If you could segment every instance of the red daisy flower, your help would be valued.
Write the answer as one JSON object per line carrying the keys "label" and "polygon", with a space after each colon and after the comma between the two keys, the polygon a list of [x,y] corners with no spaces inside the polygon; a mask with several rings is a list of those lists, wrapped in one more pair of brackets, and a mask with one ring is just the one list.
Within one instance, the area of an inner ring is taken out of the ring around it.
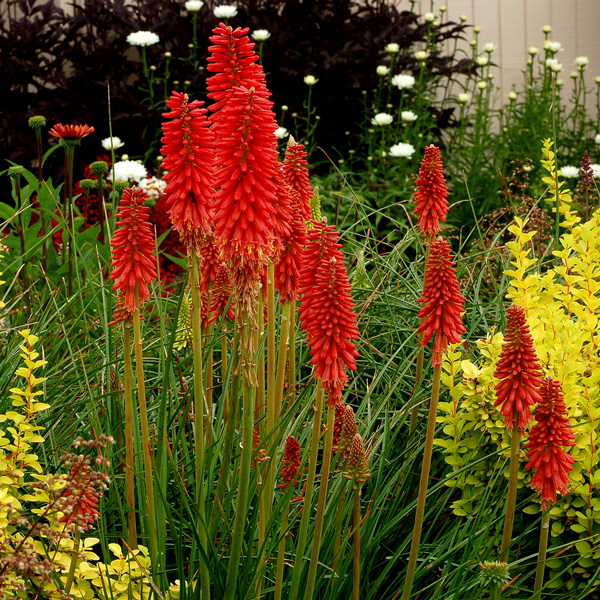
{"label": "red daisy flower", "polygon": [[416,182],[417,190],[414,195],[416,206],[414,214],[419,215],[418,224],[422,231],[433,236],[440,230],[440,221],[445,222],[448,209],[447,195],[448,191],[443,173],[443,165],[439,149],[435,145],[430,145],[425,148],[425,153]]}
{"label": "red daisy flower", "polygon": [[518,427],[520,431],[524,431],[532,417],[530,406],[542,400],[538,389],[541,384],[541,367],[536,354],[524,311],[519,305],[512,305],[507,312],[507,321],[502,350],[493,375],[499,380],[495,387],[497,399],[494,404],[501,407],[507,429],[512,429],[515,413],[515,409],[518,416]]}
{"label": "red daisy flower", "polygon": [[145,198],[143,191],[138,188],[128,189],[124,190],[117,217],[116,229],[110,244],[111,248],[113,270],[110,276],[115,282],[113,286],[115,290],[122,289],[125,294],[125,308],[131,312],[139,309],[136,298],[136,287],[138,291],[140,303],[146,301],[149,296],[148,284],[157,276],[155,252],[155,242],[149,221],[149,208],[144,204]]}
{"label": "red daisy flower", "polygon": [[205,108],[201,108],[203,102],[197,100],[190,102],[187,94],[174,92],[166,105],[173,110],[162,115],[171,121],[163,123],[163,146],[161,151],[164,156],[162,167],[168,171],[164,178],[167,183],[164,194],[174,229],[179,231],[187,246],[193,245],[196,251],[204,236],[210,233],[211,225],[214,221],[213,205],[214,187],[214,135],[208,126]]}
{"label": "red daisy flower", "polygon": [[557,491],[564,495],[568,492],[569,472],[573,469],[574,459],[561,446],[575,446],[575,437],[568,418],[562,390],[559,382],[548,377],[542,381],[541,390],[541,399],[536,409],[535,418],[536,422],[531,429],[527,446],[527,456],[530,460],[524,468],[535,470],[530,486],[542,495],[542,510],[546,509],[548,503],[554,504],[557,500]]}
{"label": "red daisy flower", "polygon": [[448,343],[459,343],[461,339],[461,334],[466,331],[462,321],[463,305],[465,299],[461,294],[453,263],[451,259],[450,247],[447,241],[441,238],[431,243],[430,254],[427,264],[423,294],[419,300],[423,305],[417,316],[423,319],[418,331],[423,333],[422,345],[426,345],[436,333],[436,338],[434,343],[432,363],[434,367],[442,364],[442,354],[446,352]]}
{"label": "red daisy flower", "polygon": [[54,127],[49,130],[49,134],[63,140],[80,140],[95,131],[94,126],[82,125],[74,125],[72,124],[64,125],[58,122]]}
{"label": "red daisy flower", "polygon": [[357,339],[359,334],[353,302],[350,293],[350,286],[345,266],[338,234],[333,226],[327,227],[324,223],[314,222],[314,228],[308,234],[308,241],[300,281],[301,305],[299,312],[302,328],[306,331],[311,351],[311,362],[315,367],[315,375],[321,382],[328,395],[329,406],[333,407],[341,397],[343,388],[348,382],[345,366],[352,370],[356,370],[355,357],[359,355],[355,345],[351,340]]}
{"label": "red daisy flower", "polygon": [[310,185],[308,171],[308,164],[306,160],[307,155],[302,144],[298,143],[291,138],[289,139],[283,164],[283,171],[284,177],[289,186],[297,195],[303,218],[310,221],[312,217],[310,202],[313,195],[313,191]]}

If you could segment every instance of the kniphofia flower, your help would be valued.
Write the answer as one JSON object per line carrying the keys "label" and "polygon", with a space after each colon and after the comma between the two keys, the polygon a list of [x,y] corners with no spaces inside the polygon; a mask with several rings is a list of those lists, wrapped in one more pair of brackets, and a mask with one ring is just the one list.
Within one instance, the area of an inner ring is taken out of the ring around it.
{"label": "kniphofia flower", "polygon": [[140,309],[136,299],[136,288],[139,293],[139,300],[142,304],[149,296],[149,290],[148,285],[157,275],[155,252],[155,242],[149,220],[149,209],[145,204],[145,196],[142,189],[137,188],[132,189],[126,188],[119,207],[115,232],[111,241],[112,267],[111,279],[116,280],[112,289],[124,291],[125,297],[124,306],[130,312]]}
{"label": "kniphofia flower", "polygon": [[[259,57],[254,51],[255,44],[246,35],[250,29],[237,27],[234,31],[231,26],[221,23],[213,31],[214,35],[209,38],[214,45],[208,47],[209,53],[207,70],[215,74],[207,79],[208,96],[215,102],[209,107],[211,111],[219,111],[233,95],[233,88],[243,85],[248,88],[252,87],[266,91],[265,77],[262,67],[256,63]],[[211,116],[211,121],[220,120],[221,116],[217,113]],[[274,126],[273,131],[278,128]]]}
{"label": "kniphofia flower", "polygon": [[76,125],[70,124],[64,125],[58,122],[54,127],[49,130],[49,134],[62,140],[80,140],[95,131],[94,126],[82,125]]}
{"label": "kniphofia flower", "polygon": [[275,220],[276,185],[277,151],[273,133],[275,129],[275,118],[271,108],[272,104],[265,95],[255,88],[235,87],[233,96],[222,110],[223,118],[217,143],[216,208],[215,235],[223,245],[223,259],[232,263],[237,268],[251,272],[251,279],[258,279],[258,270],[273,251]]}
{"label": "kniphofia flower", "polygon": [[349,457],[350,452],[354,438],[354,437],[358,432],[355,415],[353,408],[346,405],[345,407],[342,428],[339,445],[338,446],[338,453],[340,456],[342,461],[346,461]]}
{"label": "kniphofia flower", "polygon": [[507,429],[511,429],[514,421],[515,411],[518,416],[518,427],[520,431],[524,431],[532,417],[530,406],[542,400],[539,392],[541,368],[534,347],[524,310],[519,305],[512,305],[507,312],[507,321],[502,350],[493,375],[500,380],[495,387],[497,399],[494,404],[501,407]]}
{"label": "kniphofia flower", "polygon": [[219,270],[223,262],[221,258],[221,250],[214,236],[210,235],[205,240],[200,249],[201,267],[201,278],[200,285],[203,292],[208,292],[210,284],[215,282]]}
{"label": "kniphofia flower", "polygon": [[[278,486],[284,488],[292,484],[297,475],[301,463],[300,446],[296,438],[292,436],[287,436],[281,464],[280,477],[282,483]],[[298,483],[297,481],[294,486],[297,487]]]}
{"label": "kniphofia flower", "polygon": [[212,315],[211,320],[219,319],[227,306],[226,319],[230,320],[234,320],[234,304],[231,300],[231,296],[233,289],[229,270],[224,263],[219,268],[214,283],[212,296],[209,311]]}
{"label": "kniphofia flower", "polygon": [[213,203],[214,189],[214,135],[208,126],[205,108],[201,108],[203,102],[197,100],[190,102],[187,94],[174,92],[166,105],[172,110],[162,114],[168,120],[163,124],[162,153],[164,157],[162,167],[168,171],[164,178],[167,184],[163,194],[174,229],[179,232],[189,249],[193,247],[197,251],[204,237],[210,234],[211,225],[214,221]]}
{"label": "kniphofia flower", "polygon": [[418,315],[422,320],[419,330],[423,335],[422,344],[426,345],[435,334],[432,363],[434,367],[442,364],[442,354],[446,352],[448,343],[459,343],[462,335],[466,330],[462,322],[463,304],[465,300],[461,293],[451,257],[450,246],[445,239],[441,238],[431,243],[430,254],[425,275],[425,283],[423,293],[419,300],[423,305]]}
{"label": "kniphofia flower", "polygon": [[568,418],[562,390],[559,382],[551,378],[544,378],[540,390],[541,399],[536,407],[535,422],[529,434],[527,457],[530,459],[525,468],[535,470],[531,483],[531,487],[541,494],[542,510],[546,509],[548,503],[554,504],[557,500],[557,491],[564,495],[568,490],[569,478],[568,474],[573,468],[574,458],[562,448],[566,446],[575,446],[575,437]]}
{"label": "kniphofia flower", "polygon": [[70,483],[69,488],[64,495],[67,499],[67,505],[71,510],[60,518],[58,521],[69,524],[73,522],[85,532],[100,517],[100,513],[98,509],[99,501],[101,494],[92,483],[90,473],[91,467],[83,462],[77,462],[73,465],[69,479]]}
{"label": "kniphofia flower", "polygon": [[440,229],[440,221],[445,222],[448,209],[447,195],[448,191],[443,173],[443,165],[439,149],[432,144],[426,147],[416,183],[417,190],[414,195],[416,207],[414,213],[419,216],[418,225],[425,234],[433,237]]}
{"label": "kniphofia flower", "polygon": [[311,362],[315,367],[314,375],[322,384],[328,395],[329,406],[334,407],[348,382],[346,367],[352,370],[356,369],[355,357],[359,355],[355,345],[351,340],[356,340],[359,334],[354,311],[354,304],[350,294],[350,286],[345,266],[338,234],[333,226],[327,226],[323,223],[314,222],[314,228],[308,234],[308,241],[300,281],[301,305],[299,312],[302,328],[306,331],[311,351]]}
{"label": "kniphofia flower", "polygon": [[353,481],[356,483],[362,483],[371,476],[367,463],[367,459],[362,438],[357,432],[353,439],[349,455],[343,473],[344,477]]}
{"label": "kniphofia flower", "polygon": [[297,196],[301,209],[302,215],[305,220],[309,220],[312,218],[311,209],[311,200],[313,195],[313,191],[310,185],[308,173],[308,164],[306,160],[306,153],[303,145],[290,138],[283,163],[283,174],[286,181],[292,190]]}

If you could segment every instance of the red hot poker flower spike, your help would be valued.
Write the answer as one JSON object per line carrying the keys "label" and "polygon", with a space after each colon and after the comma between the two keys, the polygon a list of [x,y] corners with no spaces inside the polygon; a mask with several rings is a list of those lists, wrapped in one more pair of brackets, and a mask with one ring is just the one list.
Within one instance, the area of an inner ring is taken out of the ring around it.
{"label": "red hot poker flower spike", "polygon": [[283,164],[283,171],[284,177],[290,187],[297,195],[304,220],[311,220],[312,216],[310,202],[313,195],[313,191],[310,185],[308,171],[308,164],[306,160],[307,155],[302,144],[298,143],[290,138],[286,151],[285,158]]}
{"label": "red hot poker flower spike", "polygon": [[446,240],[441,238],[431,243],[430,254],[425,275],[425,283],[423,293],[419,301],[424,304],[418,315],[423,319],[418,331],[423,333],[422,345],[426,345],[435,333],[436,337],[434,344],[432,363],[434,367],[442,364],[442,354],[446,352],[448,343],[459,343],[462,335],[466,330],[462,322],[463,304],[465,299],[461,294],[453,263],[451,259],[450,246]]}
{"label": "red hot poker flower spike", "polygon": [[161,151],[164,156],[162,167],[168,171],[163,180],[168,182],[163,194],[175,230],[179,232],[188,247],[193,244],[196,251],[204,236],[209,234],[214,218],[213,206],[214,188],[214,136],[208,125],[206,116],[207,110],[201,107],[204,102],[196,101],[190,102],[187,94],[174,92],[166,105],[172,110],[162,114],[168,120],[163,125],[163,146]]}
{"label": "red hot poker flower spike", "polygon": [[351,290],[342,254],[340,250],[339,237],[333,226],[328,227],[322,223],[314,222],[314,229],[310,231],[306,250],[305,263],[301,273],[300,293],[303,295],[299,312],[302,328],[306,331],[311,351],[311,362],[315,367],[315,377],[321,381],[324,388],[328,393],[329,406],[333,407],[341,397],[343,388],[348,382],[345,366],[352,370],[356,369],[355,357],[359,355],[355,345],[351,340],[358,339],[359,332],[357,327],[353,301],[350,294]]}
{"label": "red hot poker flower spike", "polygon": [[100,516],[98,509],[101,494],[92,483],[90,475],[91,468],[82,462],[78,462],[73,465],[69,479],[71,483],[71,488],[65,494],[71,512],[62,516],[59,521],[67,524],[74,523],[86,532]]}
{"label": "red hot poker flower spike", "polygon": [[209,312],[212,313],[212,321],[218,320],[229,303],[226,315],[226,319],[233,320],[235,315],[234,310],[234,303],[230,301],[233,288],[229,271],[226,265],[222,264],[219,268],[214,284],[212,297],[209,309]]}
{"label": "red hot poker flower spike", "polygon": [[569,477],[568,473],[573,469],[574,459],[561,446],[575,446],[575,437],[568,418],[561,387],[559,382],[551,378],[547,378],[542,381],[541,390],[541,399],[536,409],[535,418],[536,422],[531,429],[527,446],[527,457],[530,459],[525,468],[530,469],[536,469],[530,486],[541,494],[542,504],[542,510],[546,509],[548,503],[555,504],[557,500],[557,491],[564,495],[568,492]]}
{"label": "red hot poker flower spike", "polygon": [[418,225],[425,234],[435,235],[440,229],[440,221],[445,222],[448,209],[448,204],[447,200],[448,192],[443,172],[443,165],[439,149],[432,144],[426,147],[416,184],[417,190],[414,195],[416,206],[414,214],[419,216]]}
{"label": "red hot poker flower spike", "polygon": [[200,249],[201,265],[201,278],[200,285],[203,292],[208,292],[210,283],[214,283],[217,277],[217,274],[222,264],[221,254],[221,250],[214,237],[212,235],[206,238]]}
{"label": "red hot poker flower spike", "polygon": [[215,235],[223,244],[223,259],[234,263],[236,267],[243,268],[249,263],[256,269],[270,256],[273,250],[275,223],[275,181],[277,162],[277,154],[273,133],[276,128],[274,115],[271,109],[272,104],[265,96],[253,88],[238,87],[228,103],[222,110],[223,119],[217,144],[217,179]]}
{"label": "red hot poker flower spike", "polygon": [[[297,440],[292,436],[287,436],[285,446],[282,458],[280,477],[282,482],[278,487],[284,488],[289,486],[293,482],[297,475],[301,463],[300,446]],[[297,481],[294,487],[297,487],[298,483]]]}
{"label": "red hot poker flower spike", "polygon": [[[219,111],[227,102],[233,93],[233,88],[243,85],[249,88],[253,86],[266,92],[266,87],[263,69],[257,62],[259,57],[254,51],[255,44],[251,43],[247,35],[249,28],[238,28],[234,29],[221,23],[213,31],[214,35],[209,38],[213,43],[208,49],[211,54],[208,58],[208,65],[207,70],[216,74],[207,79],[208,97],[215,101],[210,107],[210,111]],[[217,113],[211,116],[211,121],[221,119]]]}
{"label": "red hot poker flower spike", "polygon": [[512,305],[507,312],[507,321],[502,350],[493,375],[500,380],[495,387],[497,399],[494,404],[501,407],[507,429],[512,429],[515,412],[518,416],[518,427],[520,431],[524,431],[532,417],[530,406],[542,400],[539,392],[541,368],[534,347],[524,310],[519,305]]}
{"label": "red hot poker flower spike", "polygon": [[123,290],[125,294],[125,308],[132,313],[139,308],[136,299],[136,287],[139,287],[139,298],[142,303],[149,297],[149,290],[148,285],[157,275],[155,252],[155,242],[149,221],[149,208],[144,205],[145,200],[144,191],[138,188],[131,189],[127,188],[124,191],[117,216],[116,230],[111,241],[111,252],[113,260],[110,266],[114,269],[109,277],[115,281],[112,289]]}
{"label": "red hot poker flower spike", "polygon": [[95,130],[93,126],[83,125],[64,125],[58,122],[54,127],[49,130],[49,134],[55,137],[65,140],[79,140],[94,132]]}

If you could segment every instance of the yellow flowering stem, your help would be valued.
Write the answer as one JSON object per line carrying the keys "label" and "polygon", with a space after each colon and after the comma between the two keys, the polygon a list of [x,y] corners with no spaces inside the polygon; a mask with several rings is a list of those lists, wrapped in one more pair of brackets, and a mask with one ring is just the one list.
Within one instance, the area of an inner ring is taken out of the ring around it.
{"label": "yellow flowering stem", "polygon": [[125,403],[125,432],[126,454],[125,466],[126,482],[126,494],[128,521],[129,544],[133,549],[137,549],[137,538],[135,506],[134,432],[134,424],[133,426],[134,412],[131,349],[131,330],[130,321],[125,321],[124,326],[124,381]]}
{"label": "yellow flowering stem", "polygon": [[[156,534],[154,492],[153,487],[152,460],[150,450],[150,443],[148,417],[146,400],[143,362],[142,343],[139,308],[133,312],[135,360],[136,360],[136,371],[140,412],[144,468],[146,491],[146,497],[148,505],[148,515],[150,550],[150,555],[153,568],[157,567],[158,548]],[[140,305],[139,292],[136,285],[136,306]]]}
{"label": "yellow flowering stem", "polygon": [[550,524],[550,510],[548,510],[543,513],[541,524],[540,537],[539,543],[538,558],[534,588],[534,592],[533,596],[534,600],[541,597],[541,592],[543,584],[546,559],[548,541]]}
{"label": "yellow flowering stem", "polygon": [[280,528],[280,540],[278,546],[278,553],[276,571],[275,591],[274,600],[282,600],[282,592],[285,557],[285,548],[288,535],[289,513],[292,496],[291,494],[285,505]]}
{"label": "yellow flowering stem", "polygon": [[360,499],[361,495],[360,490],[360,483],[355,483],[354,490],[353,523],[354,528],[353,539],[353,589],[352,600],[360,600],[360,572],[361,564],[360,535],[361,514],[360,511]]}
{"label": "yellow flowering stem", "polygon": [[508,549],[511,543],[516,503],[518,480],[519,457],[520,451],[520,435],[518,427],[518,416],[515,412],[511,437],[510,468],[508,490],[507,503],[502,541],[500,559],[503,562],[508,562]]}
{"label": "yellow flowering stem", "polygon": [[71,558],[69,570],[66,583],[64,589],[65,595],[68,595],[71,589],[74,579],[78,559],[77,555],[79,551],[80,544],[81,538],[81,533],[78,528],[75,532],[74,544],[73,549],[71,554]]}
{"label": "yellow flowering stem", "polygon": [[204,443],[204,401],[202,351],[201,316],[201,305],[199,263],[197,254],[192,251],[191,294],[192,305],[191,310],[193,354],[194,376],[194,435],[196,496],[198,521],[197,528],[201,554],[200,567],[200,575],[202,591],[202,598],[208,600],[210,596],[210,581],[208,567],[204,558],[207,554],[207,540],[205,506],[205,489],[203,481],[204,459],[205,448]]}
{"label": "yellow flowering stem", "polygon": [[315,527],[313,535],[313,542],[309,567],[307,584],[304,596],[305,600],[312,600],[314,591],[324,520],[331,462],[332,456],[334,427],[335,423],[335,407],[328,403],[327,412],[327,425],[325,443],[321,473],[317,511],[315,519]]}
{"label": "yellow flowering stem", "polygon": [[317,387],[314,418],[311,441],[311,447],[306,484],[304,494],[304,498],[301,523],[299,530],[290,591],[289,600],[297,600],[299,592],[300,579],[304,562],[304,553],[306,548],[308,524],[310,519],[312,499],[314,487],[319,441],[321,434],[321,425],[323,406],[323,390],[320,382],[318,382]]}
{"label": "yellow flowering stem", "polygon": [[[256,369],[252,339],[252,316],[245,311],[241,315],[240,325],[242,329],[240,344],[241,348],[241,369],[243,385],[242,397],[243,401],[242,443],[237,500],[230,550],[230,556],[227,573],[223,600],[234,600],[236,596],[242,546],[248,511],[248,504],[252,451],[254,408],[256,392]],[[251,560],[252,548],[248,547],[245,561]],[[229,416],[233,421],[233,415]]]}
{"label": "yellow flowering stem", "polygon": [[402,600],[409,600],[414,579],[422,530],[425,508],[428,484],[433,449],[433,445],[441,378],[442,367],[439,365],[434,368],[431,398],[429,406],[429,413],[423,461],[421,472],[417,506],[409,560]]}

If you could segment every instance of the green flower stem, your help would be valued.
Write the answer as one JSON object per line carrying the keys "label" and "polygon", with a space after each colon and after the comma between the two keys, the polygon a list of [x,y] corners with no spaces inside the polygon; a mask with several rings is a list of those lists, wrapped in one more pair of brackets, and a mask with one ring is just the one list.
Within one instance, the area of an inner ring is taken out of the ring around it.
{"label": "green flower stem", "polygon": [[296,384],[296,347],[295,343],[296,325],[296,301],[292,301],[290,311],[289,358],[288,362],[289,366],[288,383],[289,381],[289,395],[292,400],[295,398]]}
{"label": "green flower stem", "polygon": [[500,561],[508,563],[508,549],[511,542],[515,511],[517,493],[520,446],[520,433],[518,427],[518,415],[515,413],[511,435],[510,468],[507,502],[506,513],[501,548]]}
{"label": "green flower stem", "polygon": [[[100,242],[103,246],[105,243],[105,209],[104,196],[103,175],[104,174],[100,173],[97,178],[98,192],[98,205],[99,213],[100,235]],[[86,213],[86,219],[87,217],[87,211]]]}
{"label": "green flower stem", "polygon": [[[216,501],[213,502],[209,531],[209,538],[213,539],[217,528],[219,516],[219,507],[222,506],[231,468],[231,463],[237,418],[239,399],[239,377],[237,373],[239,369],[239,349],[240,335],[237,329],[234,334],[234,340],[231,364],[231,388],[226,397],[228,417],[226,424],[223,443],[223,450],[221,466],[216,491]],[[224,346],[224,352],[223,381],[227,376],[227,343],[225,339]],[[230,398],[227,403],[227,396]]]}
{"label": "green flower stem", "polygon": [[307,539],[307,531],[311,513],[312,499],[314,488],[319,441],[321,434],[321,425],[323,406],[323,390],[320,382],[318,382],[317,388],[313,426],[311,441],[311,447],[302,514],[301,522],[299,530],[290,591],[289,600],[297,600],[299,593],[300,580],[301,576]]}
{"label": "green flower stem", "polygon": [[78,559],[77,555],[79,551],[81,539],[81,532],[78,528],[75,533],[74,546],[71,555],[71,560],[68,574],[64,589],[65,595],[69,596],[68,595],[71,589],[73,583]]}
{"label": "green flower stem", "polygon": [[441,365],[434,367],[432,391],[430,400],[428,422],[424,453],[419,489],[416,513],[409,560],[402,600],[409,600],[414,579],[422,530],[425,508],[429,475],[431,463],[436,420],[441,378]]}
{"label": "green flower stem", "polygon": [[221,353],[222,388],[222,397],[221,401],[223,402],[223,419],[225,424],[227,424],[229,416],[229,394],[228,389],[225,388],[225,383],[228,367],[228,343],[227,326],[226,321],[223,321],[222,326]]}
{"label": "green flower stem", "polygon": [[[237,501],[230,550],[230,558],[227,573],[223,600],[234,600],[236,596],[237,581],[240,563],[242,545],[248,510],[248,503],[252,451],[254,408],[256,389],[256,367],[254,361],[254,352],[252,346],[252,316],[244,311],[241,316],[241,370],[243,382],[243,409],[242,444]],[[251,560],[252,551],[250,546],[247,550],[246,560]],[[232,420],[233,415],[229,415]]]}
{"label": "green flower stem", "polygon": [[192,303],[191,310],[193,354],[194,376],[194,428],[196,499],[198,510],[198,516],[197,529],[202,557],[200,561],[200,574],[203,600],[210,598],[210,580],[208,566],[204,557],[207,555],[207,537],[206,528],[204,470],[204,455],[205,451],[204,442],[204,406],[205,402],[203,384],[201,317],[201,306],[199,266],[199,261],[196,253],[192,251],[191,294]]}
{"label": "green flower stem", "polygon": [[282,313],[279,346],[277,358],[276,386],[275,403],[275,420],[281,417],[287,360],[289,351],[290,341],[290,331],[292,302],[286,301],[283,306]]}
{"label": "green flower stem", "polygon": [[153,85],[147,63],[146,50],[145,46],[141,46],[141,54],[144,73],[148,86],[150,101],[150,105],[153,105]]}
{"label": "green flower stem", "polygon": [[[557,181],[556,180],[555,193],[555,220],[554,243],[554,248],[557,252],[560,247],[560,203],[558,181],[558,147],[557,130],[555,102],[553,102],[551,111],[552,127],[554,146],[554,169]],[[552,76],[552,97],[555,98],[555,78]]]}
{"label": "green flower stem", "polygon": [[[340,555],[342,536],[342,528],[344,512],[345,511],[339,510],[336,518],[334,547],[332,567],[333,576],[338,577],[337,567]],[[339,506],[344,506],[346,501],[347,489],[346,485],[347,481],[344,477],[341,482],[341,489]]]}
{"label": "green flower stem", "polygon": [[[155,509],[152,468],[152,460],[151,456],[148,418],[145,389],[143,362],[142,343],[139,308],[133,312],[134,342],[139,405],[140,409],[141,430],[142,438],[144,470],[146,490],[146,497],[148,505],[149,540],[151,564],[156,570],[157,564],[158,552],[156,532],[155,515]],[[138,290],[136,288],[136,304],[138,307],[140,303]]]}
{"label": "green flower stem", "polygon": [[198,11],[193,11],[192,22],[193,37],[192,46],[192,56],[191,56],[193,64],[194,70],[198,69],[197,52],[198,43],[197,40],[197,27]]}
{"label": "green flower stem", "polygon": [[[276,344],[275,289],[274,283],[275,277],[273,260],[267,266],[267,408],[267,435],[271,436],[271,447],[276,446],[275,424],[279,416],[276,406],[276,379],[275,375],[276,367]],[[266,479],[266,485],[268,512],[269,514],[272,503],[275,485],[275,460],[271,460],[268,465]],[[271,452],[272,457],[276,455]]]}
{"label": "green flower stem", "polygon": [[131,327],[129,322],[124,322],[124,381],[125,403],[125,432],[126,454],[125,468],[126,478],[126,495],[128,522],[129,543],[133,550],[137,548],[137,537],[135,507],[135,472],[134,463],[135,459],[134,454],[134,427],[133,422],[135,413],[133,399],[132,365],[131,354]]}
{"label": "green flower stem", "polygon": [[[259,503],[258,528],[258,543],[259,553],[257,570],[263,569],[265,560],[264,556],[265,548],[266,524],[269,518],[269,498],[272,505],[272,493],[269,493],[264,484],[268,479],[268,471],[271,461],[269,460],[262,476],[259,462],[257,460],[255,464],[256,469]],[[257,363],[258,385],[255,403],[255,428],[259,430],[259,435],[264,441],[265,389],[265,352],[258,352]],[[260,342],[264,336],[264,306],[263,297],[261,292],[257,306],[257,322],[258,326],[255,336],[255,347],[259,348]],[[258,577],[255,591],[257,600],[260,600],[262,585],[262,578]]]}
{"label": "green flower stem", "polygon": [[[201,333],[203,342],[207,349],[208,354],[207,358],[206,375],[206,393],[205,443],[208,447],[211,443],[211,436],[213,417],[213,402],[214,380],[213,370],[214,368],[214,355],[211,341],[213,336],[214,326],[214,322],[209,322],[207,328],[202,327]],[[207,304],[209,307],[212,299],[213,282],[211,280],[209,284]],[[212,316],[211,311],[208,315],[209,320]]]}
{"label": "green flower stem", "polygon": [[540,537],[539,543],[538,558],[534,588],[534,600],[541,597],[541,592],[543,584],[546,559],[550,524],[550,510],[548,510],[543,513],[541,524]]}
{"label": "green flower stem", "polygon": [[328,403],[327,412],[327,424],[325,444],[321,472],[317,510],[315,521],[315,525],[308,577],[304,598],[306,600],[312,600],[314,591],[324,522],[327,494],[333,446],[333,439],[335,420],[335,407]]}
{"label": "green flower stem", "polygon": [[66,174],[67,192],[66,201],[67,199],[65,215],[66,213],[68,236],[68,260],[69,264],[68,279],[68,292],[71,296],[73,292],[73,250],[74,232],[73,209],[73,183],[74,147],[65,147],[68,165],[68,169]]}
{"label": "green flower stem", "polygon": [[17,198],[17,214],[18,228],[17,232],[20,244],[21,252],[23,263],[21,282],[22,286],[27,298],[27,305],[31,308],[31,303],[29,299],[28,288],[28,262],[26,259],[26,249],[24,229],[23,214],[22,198],[21,194],[20,175],[14,178],[15,190]]}
{"label": "green flower stem", "polygon": [[278,547],[278,553],[276,571],[275,591],[274,600],[282,600],[282,594],[285,554],[285,550],[288,533],[289,514],[291,501],[291,495],[285,506],[282,518],[280,530],[280,539]]}
{"label": "green flower stem", "polygon": [[360,567],[361,563],[360,536],[360,526],[361,522],[360,505],[360,484],[355,484],[354,491],[353,522],[354,529],[353,538],[353,591],[352,600],[360,600]]}
{"label": "green flower stem", "polygon": [[501,597],[500,592],[501,594],[501,589],[499,585],[495,584],[491,583],[493,584],[490,584],[490,600],[500,600]]}
{"label": "green flower stem", "polygon": [[[41,191],[43,180],[43,152],[41,132],[37,127],[35,131],[36,135],[36,140],[38,163],[38,203],[39,201],[39,194]],[[40,233],[43,241],[42,244],[42,267],[44,272],[46,272],[47,258],[46,226],[46,216],[44,210],[40,203],[40,209],[41,229]]]}

